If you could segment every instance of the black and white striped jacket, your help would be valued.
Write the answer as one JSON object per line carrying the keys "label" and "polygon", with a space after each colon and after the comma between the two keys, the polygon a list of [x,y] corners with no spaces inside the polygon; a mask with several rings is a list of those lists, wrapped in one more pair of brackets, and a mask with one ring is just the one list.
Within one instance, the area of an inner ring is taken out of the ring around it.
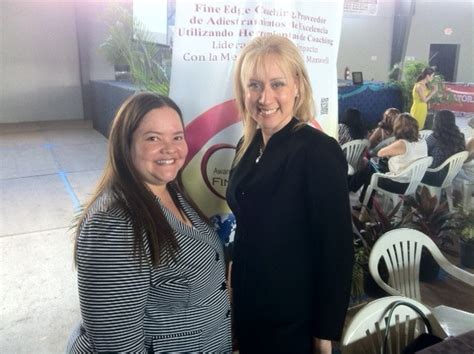
{"label": "black and white striped jacket", "polygon": [[145,244],[145,260],[141,262],[139,258],[133,255],[133,228],[128,215],[121,209],[108,202],[105,196],[97,201],[82,226],[77,247],[78,283],[82,321],[80,329],[71,335],[69,352],[231,352],[230,307],[225,277],[225,264],[222,244],[214,230],[202,221],[194,210],[178,195],[180,205],[192,223],[192,227],[184,224],[165,208],[161,208],[175,232],[179,247],[175,261],[161,264],[156,268],[151,266],[149,245]]}

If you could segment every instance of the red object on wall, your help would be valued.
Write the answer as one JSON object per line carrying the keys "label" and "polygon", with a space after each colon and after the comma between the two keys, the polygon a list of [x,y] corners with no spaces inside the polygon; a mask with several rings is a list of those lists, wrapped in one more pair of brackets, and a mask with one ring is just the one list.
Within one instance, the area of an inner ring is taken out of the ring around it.
{"label": "red object on wall", "polygon": [[445,109],[458,112],[474,112],[474,83],[461,84],[463,83],[445,83],[445,88],[448,92],[452,93],[456,102],[449,103],[435,104],[431,104],[430,108],[434,110],[441,110]]}

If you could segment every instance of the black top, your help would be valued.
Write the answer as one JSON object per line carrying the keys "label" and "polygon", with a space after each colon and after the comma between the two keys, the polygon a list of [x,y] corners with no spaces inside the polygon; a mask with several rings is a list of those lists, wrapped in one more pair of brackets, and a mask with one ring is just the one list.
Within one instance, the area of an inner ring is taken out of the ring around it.
{"label": "black top", "polygon": [[347,162],[336,140],[307,125],[294,129],[299,120],[293,118],[289,124],[271,137],[258,163],[256,162],[263,137],[259,130],[241,161],[231,171],[227,194],[227,201],[237,219],[232,272],[236,331],[242,351],[309,352],[311,336],[336,340],[340,338],[349,299],[353,260],[352,232],[347,183]]}

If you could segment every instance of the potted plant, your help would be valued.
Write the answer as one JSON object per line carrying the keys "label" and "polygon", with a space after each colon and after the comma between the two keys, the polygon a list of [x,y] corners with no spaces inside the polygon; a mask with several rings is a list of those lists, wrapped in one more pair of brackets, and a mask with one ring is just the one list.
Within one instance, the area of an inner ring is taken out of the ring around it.
{"label": "potted plant", "polygon": [[[169,90],[169,77],[161,64],[161,60],[171,59],[171,50],[167,47],[161,47],[154,43],[151,34],[141,21],[133,17],[132,10],[126,7],[122,4],[115,4],[109,8],[104,19],[108,30],[108,35],[103,43],[101,44],[100,49],[110,63],[113,64],[116,71],[116,78],[123,78],[131,80],[140,89],[167,95]],[[129,73],[127,76],[127,69]]]}
{"label": "potted plant", "polygon": [[452,220],[452,224],[456,227],[458,231],[460,250],[460,262],[462,266],[470,268],[474,268],[474,212],[470,211],[464,211],[460,209],[454,216]]}
{"label": "potted plant", "polygon": [[474,268],[474,226],[472,220],[473,216],[471,216],[471,225],[467,226],[461,231],[460,242],[460,261],[463,266],[470,268]]}
{"label": "potted plant", "polygon": [[[453,233],[458,227],[450,221],[454,214],[450,212],[446,201],[439,203],[436,196],[432,196],[426,186],[422,186],[422,188],[417,191],[414,196],[408,196],[404,198],[405,205],[411,209],[402,220],[402,224],[407,227],[411,227],[420,231],[429,237],[443,250],[448,251],[444,246],[448,244],[453,244]],[[423,248],[420,266],[420,280],[429,282],[437,278],[439,271],[439,266],[430,253]]]}
{"label": "potted plant", "polygon": [[[368,263],[370,252],[376,241],[385,233],[393,229],[400,227],[402,221],[394,217],[397,213],[401,206],[401,202],[397,203],[393,209],[386,213],[376,199],[374,199],[372,209],[368,211],[369,222],[361,222],[357,215],[353,214],[352,217],[354,225],[358,231],[357,235],[358,237],[355,243],[355,263],[353,273],[353,296],[358,295],[363,291],[370,297],[381,297],[386,295],[386,292],[380,288],[370,274]],[[379,265],[379,271],[383,280],[388,281],[388,272],[385,263],[382,261]]]}
{"label": "potted plant", "polygon": [[131,14],[129,10],[122,6],[110,6],[107,10],[103,19],[107,27],[107,36],[104,41],[99,47],[99,51],[103,54],[108,62],[114,66],[115,74],[115,79],[118,81],[131,81],[129,59],[133,35],[133,22]]}

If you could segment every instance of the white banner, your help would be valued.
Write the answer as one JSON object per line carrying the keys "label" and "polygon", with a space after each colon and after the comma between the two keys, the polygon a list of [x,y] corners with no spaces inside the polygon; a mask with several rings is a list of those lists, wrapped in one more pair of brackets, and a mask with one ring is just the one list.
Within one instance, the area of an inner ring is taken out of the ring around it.
{"label": "white banner", "polygon": [[276,33],[290,38],[301,50],[305,59],[313,88],[316,104],[316,121],[328,135],[336,136],[338,117],[337,75],[336,66],[342,18],[343,2],[335,0],[327,1],[207,1],[177,0],[175,24],[173,31],[173,54],[170,95],[182,109],[186,125],[186,136],[189,146],[188,163],[184,171],[184,180],[191,195],[207,215],[212,216],[219,214],[217,223],[222,222],[221,228],[229,226],[223,222],[229,211],[224,198],[231,163],[236,143],[242,134],[242,126],[232,99],[232,73],[233,63],[243,46],[254,37]]}

